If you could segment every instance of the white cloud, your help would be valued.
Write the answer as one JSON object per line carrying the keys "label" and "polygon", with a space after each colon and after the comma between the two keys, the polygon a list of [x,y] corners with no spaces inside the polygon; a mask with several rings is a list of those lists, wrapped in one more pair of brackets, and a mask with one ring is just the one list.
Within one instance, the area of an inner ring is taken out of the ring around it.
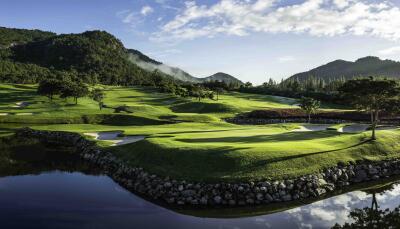
{"label": "white cloud", "polygon": [[[122,10],[116,13],[116,16],[121,19],[122,22],[129,25],[133,28],[137,27],[138,25],[143,23],[145,19],[145,16],[154,12],[153,8],[152,8],[149,6],[143,6],[140,11],[124,10]],[[143,33],[145,32],[141,32],[139,33]]]}
{"label": "white cloud", "polygon": [[144,16],[146,16],[151,13],[154,12],[153,8],[147,5],[147,6],[142,7],[141,11],[139,12]]}
{"label": "white cloud", "polygon": [[274,1],[275,0],[257,0],[252,7],[253,10],[256,11],[261,11],[266,9],[272,6],[272,5]]}
{"label": "white cloud", "polygon": [[334,4],[339,8],[343,8],[347,7],[350,3],[351,0],[333,0]]}
{"label": "white cloud", "polygon": [[400,40],[400,8],[386,1],[378,3],[367,0],[303,0],[303,2],[286,6],[277,6],[280,0],[256,0],[252,1],[236,0],[222,0],[210,6],[200,5],[193,1],[187,1],[184,8],[171,20],[161,26],[161,30],[153,34],[151,39],[157,41],[194,39],[200,37],[211,37],[221,34],[240,36],[245,36],[253,32],[276,33],[305,33],[315,36],[334,36],[346,34],[361,36],[372,36],[392,40]]}
{"label": "white cloud", "polygon": [[278,58],[278,62],[283,63],[294,61],[296,59],[292,56],[283,56]]}
{"label": "white cloud", "polygon": [[394,46],[396,47],[391,47],[386,49],[380,50],[378,53],[382,55],[387,56],[398,54],[400,54],[400,46]]}
{"label": "white cloud", "polygon": [[170,3],[169,5],[169,0],[155,0],[155,2],[162,6],[165,9],[173,10],[177,11],[181,10],[180,9],[176,7],[171,5]]}

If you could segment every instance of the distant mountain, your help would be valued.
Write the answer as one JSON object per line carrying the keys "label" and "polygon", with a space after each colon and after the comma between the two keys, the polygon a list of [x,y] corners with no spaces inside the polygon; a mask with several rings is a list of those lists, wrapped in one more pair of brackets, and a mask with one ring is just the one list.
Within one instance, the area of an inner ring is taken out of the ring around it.
{"label": "distant mountain", "polygon": [[166,74],[170,75],[176,79],[187,82],[196,83],[206,82],[213,81],[222,81],[226,83],[236,83],[240,85],[244,83],[234,77],[225,73],[219,72],[213,75],[203,78],[194,77],[188,73],[181,69],[176,67],[172,67],[164,64],[149,57],[137,50],[132,49],[128,49],[130,56],[130,60],[134,63],[143,68],[151,71],[158,70]]}
{"label": "distant mountain", "polygon": [[193,76],[179,68],[166,65],[149,57],[141,52],[137,50],[132,49],[128,49],[129,57],[130,60],[137,65],[147,70],[151,71],[158,70],[166,74],[170,75],[176,79],[187,82],[198,83],[202,82],[201,80]]}
{"label": "distant mountain", "polygon": [[382,60],[377,57],[367,56],[359,59],[354,62],[342,60],[337,60],[313,69],[309,71],[296,74],[290,77],[289,79],[297,79],[301,81],[307,80],[308,78],[313,77],[317,79],[321,78],[322,79],[329,80],[342,78],[349,79],[358,77],[377,76],[392,78],[400,78],[400,63],[392,60]]}
{"label": "distant mountain", "polygon": [[201,79],[204,81],[225,81],[223,82],[230,84],[228,83],[233,83],[241,85],[244,83],[233,76],[222,72],[219,72],[209,76]]}
{"label": "distant mountain", "polygon": [[162,63],[155,60],[147,56],[141,52],[137,50],[133,49],[127,49],[127,50],[130,55],[132,59],[131,60],[135,62],[144,62],[153,64],[157,65],[161,65]]}

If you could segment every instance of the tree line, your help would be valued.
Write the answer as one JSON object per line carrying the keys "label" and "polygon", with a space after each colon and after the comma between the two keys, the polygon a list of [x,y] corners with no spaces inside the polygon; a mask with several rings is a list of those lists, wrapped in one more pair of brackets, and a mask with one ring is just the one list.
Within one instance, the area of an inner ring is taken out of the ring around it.
{"label": "tree line", "polygon": [[160,78],[154,86],[159,88],[160,92],[169,93],[181,97],[190,97],[198,99],[199,102],[203,99],[219,100],[219,96],[226,91],[231,91],[237,89],[239,86],[239,84],[232,83],[228,83],[221,81],[211,81],[200,83],[194,83],[182,82],[174,80],[169,80],[164,78]]}

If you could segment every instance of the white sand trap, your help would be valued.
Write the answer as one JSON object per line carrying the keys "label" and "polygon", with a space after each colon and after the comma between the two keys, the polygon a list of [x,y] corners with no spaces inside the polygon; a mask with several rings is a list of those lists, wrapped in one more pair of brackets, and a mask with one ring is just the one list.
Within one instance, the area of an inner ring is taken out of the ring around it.
{"label": "white sand trap", "polygon": [[174,103],[177,101],[174,99],[170,100],[163,101],[163,103],[169,105]]}
{"label": "white sand trap", "polygon": [[[367,131],[370,126],[369,124],[351,124],[353,125],[348,125],[340,128],[339,127],[338,132],[352,133],[356,133],[360,132]],[[399,127],[393,126],[379,126],[375,129],[378,130],[391,130],[396,129]]]}
{"label": "white sand trap", "polygon": [[271,96],[281,103],[290,104],[294,105],[294,104],[297,100],[290,98],[279,96]]}
{"label": "white sand trap", "polygon": [[88,133],[84,133],[85,135],[94,137],[97,140],[99,140],[111,142],[113,143],[112,146],[121,145],[132,143],[145,139],[145,136],[126,136],[120,137],[120,136],[122,133],[122,131],[112,131],[108,132],[98,132]]}
{"label": "white sand trap", "polygon": [[293,132],[298,132],[315,131],[320,131],[327,130],[328,127],[332,125],[327,124],[315,125],[310,124],[308,125],[299,126],[299,128],[298,129],[294,129]]}
{"label": "white sand trap", "polygon": [[338,129],[338,132],[349,133],[354,133],[366,131],[370,126],[369,124],[353,124],[351,125],[347,125]]}
{"label": "white sand trap", "polygon": [[33,115],[33,113],[16,113],[16,115],[21,116]]}
{"label": "white sand trap", "polygon": [[9,115],[9,113],[0,113],[0,116],[5,116]]}
{"label": "white sand trap", "polygon": [[17,102],[19,103],[15,103],[17,104],[12,107],[22,108],[26,107],[30,104],[27,102]]}
{"label": "white sand trap", "polygon": [[375,129],[380,130],[394,130],[400,128],[397,126],[379,126]]}

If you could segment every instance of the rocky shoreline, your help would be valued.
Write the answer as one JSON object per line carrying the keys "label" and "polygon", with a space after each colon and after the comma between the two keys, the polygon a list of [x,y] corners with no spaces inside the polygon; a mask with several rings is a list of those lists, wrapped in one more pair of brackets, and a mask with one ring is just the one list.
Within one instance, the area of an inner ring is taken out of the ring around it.
{"label": "rocky shoreline", "polygon": [[315,198],[343,188],[352,184],[385,178],[396,175],[400,175],[400,160],[373,162],[362,161],[348,165],[340,164],[316,174],[302,176],[292,179],[273,181],[268,180],[253,182],[228,183],[224,182],[218,183],[189,182],[181,180],[177,180],[167,177],[163,177],[148,173],[141,168],[130,167],[111,153],[98,148],[95,142],[88,140],[76,133],[56,131],[40,131],[27,128],[17,130],[16,135],[20,137],[36,138],[43,142],[69,146],[73,146],[82,158],[86,161],[101,168],[103,172],[111,177],[122,186],[131,191],[155,201],[161,201],[171,205],[205,206],[209,207],[224,206],[248,206]]}

